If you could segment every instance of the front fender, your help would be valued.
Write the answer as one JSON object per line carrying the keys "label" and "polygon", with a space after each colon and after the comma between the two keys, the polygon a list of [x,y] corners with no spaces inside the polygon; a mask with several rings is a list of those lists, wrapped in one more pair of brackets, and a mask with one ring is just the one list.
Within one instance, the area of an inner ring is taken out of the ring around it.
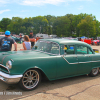
{"label": "front fender", "polygon": [[52,59],[48,57],[49,58],[43,59],[45,58],[37,59],[29,59],[25,60],[25,59],[16,60],[15,62],[15,59],[13,63],[12,61],[12,68],[10,69],[10,73],[11,75],[15,75],[24,74],[28,69],[35,68],[39,69],[46,75],[49,80],[55,79],[56,78],[57,68],[57,61],[56,57],[53,57]]}

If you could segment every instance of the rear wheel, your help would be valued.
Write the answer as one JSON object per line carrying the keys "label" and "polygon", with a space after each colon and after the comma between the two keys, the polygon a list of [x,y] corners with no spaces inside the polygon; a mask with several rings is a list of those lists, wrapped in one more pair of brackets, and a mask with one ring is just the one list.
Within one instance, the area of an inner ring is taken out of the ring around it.
{"label": "rear wheel", "polygon": [[90,73],[89,75],[93,77],[98,75],[99,72],[99,68],[93,68]]}
{"label": "rear wheel", "polygon": [[35,89],[39,84],[41,80],[41,74],[39,70],[35,69],[29,69],[31,70],[27,70],[24,74],[19,83],[20,87],[24,90],[30,91],[31,90]]}

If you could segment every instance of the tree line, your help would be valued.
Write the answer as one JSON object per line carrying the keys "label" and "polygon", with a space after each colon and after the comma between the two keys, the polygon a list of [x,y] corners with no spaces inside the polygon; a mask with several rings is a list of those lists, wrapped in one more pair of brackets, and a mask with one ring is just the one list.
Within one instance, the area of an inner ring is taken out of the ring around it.
{"label": "tree line", "polygon": [[85,36],[88,37],[93,37],[100,36],[100,23],[97,19],[96,21],[96,17],[91,14],[88,14],[84,13],[86,14],[80,13],[82,14],[75,15],[71,14],[67,14],[64,16],[57,16],[57,17],[49,15],[45,16],[40,16],[25,18],[24,19],[19,17],[12,17],[12,19],[7,18],[3,18],[0,22],[0,32],[4,32],[4,31],[8,30],[15,34],[23,33],[25,34],[29,34],[30,30],[33,30],[34,34],[41,33],[50,35],[53,34],[57,35],[59,37],[70,37],[68,36],[77,37]]}

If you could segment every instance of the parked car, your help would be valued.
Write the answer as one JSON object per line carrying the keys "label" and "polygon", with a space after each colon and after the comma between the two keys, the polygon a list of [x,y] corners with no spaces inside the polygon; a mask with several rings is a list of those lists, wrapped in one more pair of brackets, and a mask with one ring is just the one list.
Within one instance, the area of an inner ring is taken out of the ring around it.
{"label": "parked car", "polygon": [[0,38],[4,37],[6,35],[0,35]]}
{"label": "parked car", "polygon": [[53,80],[65,78],[82,75],[87,74],[90,76],[97,76],[99,71],[100,63],[100,55],[99,53],[95,53],[89,44],[79,41],[74,40],[60,39],[41,39],[39,40],[38,40],[32,49],[33,50],[21,51],[15,51],[1,52],[0,55],[0,80],[10,84],[18,83],[21,88],[25,90],[32,90],[36,88],[39,84],[41,81],[41,79],[45,77],[51,81]]}
{"label": "parked car", "polygon": [[93,45],[100,45],[100,40],[92,40],[91,43]]}
{"label": "parked car", "polygon": [[14,36],[10,36],[17,42],[21,41],[20,40],[20,38]]}
{"label": "parked car", "polygon": [[[10,36],[17,42],[21,41],[20,40],[20,38],[14,36]],[[0,35],[0,38],[5,37],[5,35]]]}

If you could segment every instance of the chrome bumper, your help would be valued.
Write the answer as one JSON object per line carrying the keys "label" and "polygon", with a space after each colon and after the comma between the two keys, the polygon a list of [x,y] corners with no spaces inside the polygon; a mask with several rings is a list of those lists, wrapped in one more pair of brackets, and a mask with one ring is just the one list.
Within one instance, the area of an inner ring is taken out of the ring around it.
{"label": "chrome bumper", "polygon": [[18,83],[22,77],[24,75],[10,75],[0,71],[0,80],[1,80],[9,84],[11,84]]}

